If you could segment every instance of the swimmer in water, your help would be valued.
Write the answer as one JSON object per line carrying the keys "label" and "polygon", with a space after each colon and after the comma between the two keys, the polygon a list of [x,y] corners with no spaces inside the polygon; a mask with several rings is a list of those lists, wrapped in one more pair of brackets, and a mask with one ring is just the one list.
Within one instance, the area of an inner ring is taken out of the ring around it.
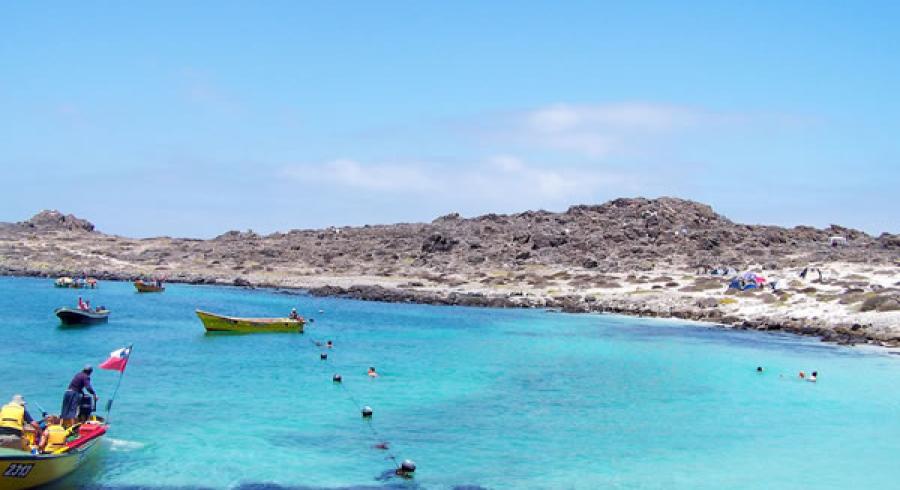
{"label": "swimmer in water", "polygon": [[333,342],[330,340],[329,339],[326,343],[326,347],[330,349],[331,348],[333,348]]}
{"label": "swimmer in water", "polygon": [[368,376],[373,378],[379,376],[374,367],[370,367],[367,374],[368,374]]}
{"label": "swimmer in water", "polygon": [[817,371],[813,371],[808,379],[808,381],[812,382],[816,382],[817,378]]}
{"label": "swimmer in water", "polygon": [[803,371],[800,371],[799,374],[799,378],[801,379],[805,379],[806,375],[805,374]]}
{"label": "swimmer in water", "polygon": [[760,366],[759,365],[756,369],[756,372],[761,373],[763,372],[763,368]]}

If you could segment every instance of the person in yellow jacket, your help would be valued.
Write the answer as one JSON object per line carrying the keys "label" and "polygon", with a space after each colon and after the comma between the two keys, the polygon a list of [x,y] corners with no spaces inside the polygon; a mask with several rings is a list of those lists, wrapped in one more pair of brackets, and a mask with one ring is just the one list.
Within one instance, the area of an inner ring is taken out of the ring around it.
{"label": "person in yellow jacket", "polygon": [[24,397],[18,394],[13,396],[9,403],[0,408],[0,447],[19,449],[21,450],[25,448],[23,437],[24,433],[25,423],[30,425],[39,431],[40,427],[27,411]]}
{"label": "person in yellow jacket", "polygon": [[42,452],[51,453],[66,447],[66,441],[69,431],[62,426],[59,417],[52,415],[48,417],[48,424],[41,437],[40,444],[40,448]]}

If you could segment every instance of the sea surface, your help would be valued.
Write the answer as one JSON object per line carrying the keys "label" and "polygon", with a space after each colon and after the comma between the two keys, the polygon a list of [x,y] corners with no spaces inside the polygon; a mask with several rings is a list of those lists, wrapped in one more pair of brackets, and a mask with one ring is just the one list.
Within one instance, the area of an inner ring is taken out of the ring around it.
{"label": "sea surface", "polygon": [[[129,283],[102,282],[96,291],[55,289],[50,279],[0,278],[0,346],[0,397],[25,394],[33,414],[39,405],[57,414],[69,379],[85,364],[99,365],[115,348],[135,344],[111,413],[109,435],[88,464],[56,488],[332,488],[336,487],[463,488],[603,488],[698,489],[897,488],[900,483],[900,358],[876,350],[840,347],[797,336],[721,330],[699,324],[604,315],[572,315],[535,310],[505,310],[380,303],[310,297],[277,291],[169,284],[163,294],[137,294]],[[197,308],[241,316],[286,316],[293,306],[313,321],[303,334],[206,334],[193,311]],[[60,326],[53,308],[75,304],[79,295],[113,311],[108,324],[76,328]],[[103,406],[115,387],[118,372],[98,370],[92,376]],[[418,468],[412,480],[390,478],[393,458],[414,460]],[[817,384],[798,380],[799,370],[820,372]],[[361,404],[375,410],[370,423],[360,417]],[[325,361],[320,358],[325,340],[335,342]],[[365,375],[369,365],[382,374],[374,380]],[[334,373],[342,374],[343,385],[332,383]],[[389,451],[372,447],[387,441]]]}

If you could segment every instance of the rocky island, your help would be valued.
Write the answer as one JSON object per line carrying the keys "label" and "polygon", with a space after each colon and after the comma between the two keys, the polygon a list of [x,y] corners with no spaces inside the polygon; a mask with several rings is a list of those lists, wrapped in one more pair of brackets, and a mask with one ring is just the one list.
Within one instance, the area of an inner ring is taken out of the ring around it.
{"label": "rocky island", "polygon": [[[0,223],[0,274],[35,276],[87,275],[102,279],[129,280],[157,275],[171,282],[302,289],[314,294],[383,301],[505,307],[540,307],[572,312],[606,312],[707,321],[729,327],[796,332],[843,344],[868,343],[891,347],[900,346],[900,235],[886,233],[877,236],[835,225],[825,229],[802,226],[791,228],[733,223],[706,205],[678,198],[621,198],[599,205],[575,205],[564,212],[532,211],[507,215],[489,214],[468,219],[452,213],[431,222],[289,231],[265,235],[234,230],[208,240],[163,237],[136,239],[101,233],[89,221],[55,211],[44,211],[21,223]],[[728,287],[750,270],[766,281],[751,289]]]}

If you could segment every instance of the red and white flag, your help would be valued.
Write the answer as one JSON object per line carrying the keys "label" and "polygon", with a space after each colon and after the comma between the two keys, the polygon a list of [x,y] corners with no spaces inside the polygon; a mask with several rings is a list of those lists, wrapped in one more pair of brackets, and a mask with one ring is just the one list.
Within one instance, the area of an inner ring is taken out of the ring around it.
{"label": "red and white flag", "polygon": [[125,347],[110,353],[110,357],[98,366],[103,369],[114,370],[121,372],[124,372],[131,352],[131,347]]}

